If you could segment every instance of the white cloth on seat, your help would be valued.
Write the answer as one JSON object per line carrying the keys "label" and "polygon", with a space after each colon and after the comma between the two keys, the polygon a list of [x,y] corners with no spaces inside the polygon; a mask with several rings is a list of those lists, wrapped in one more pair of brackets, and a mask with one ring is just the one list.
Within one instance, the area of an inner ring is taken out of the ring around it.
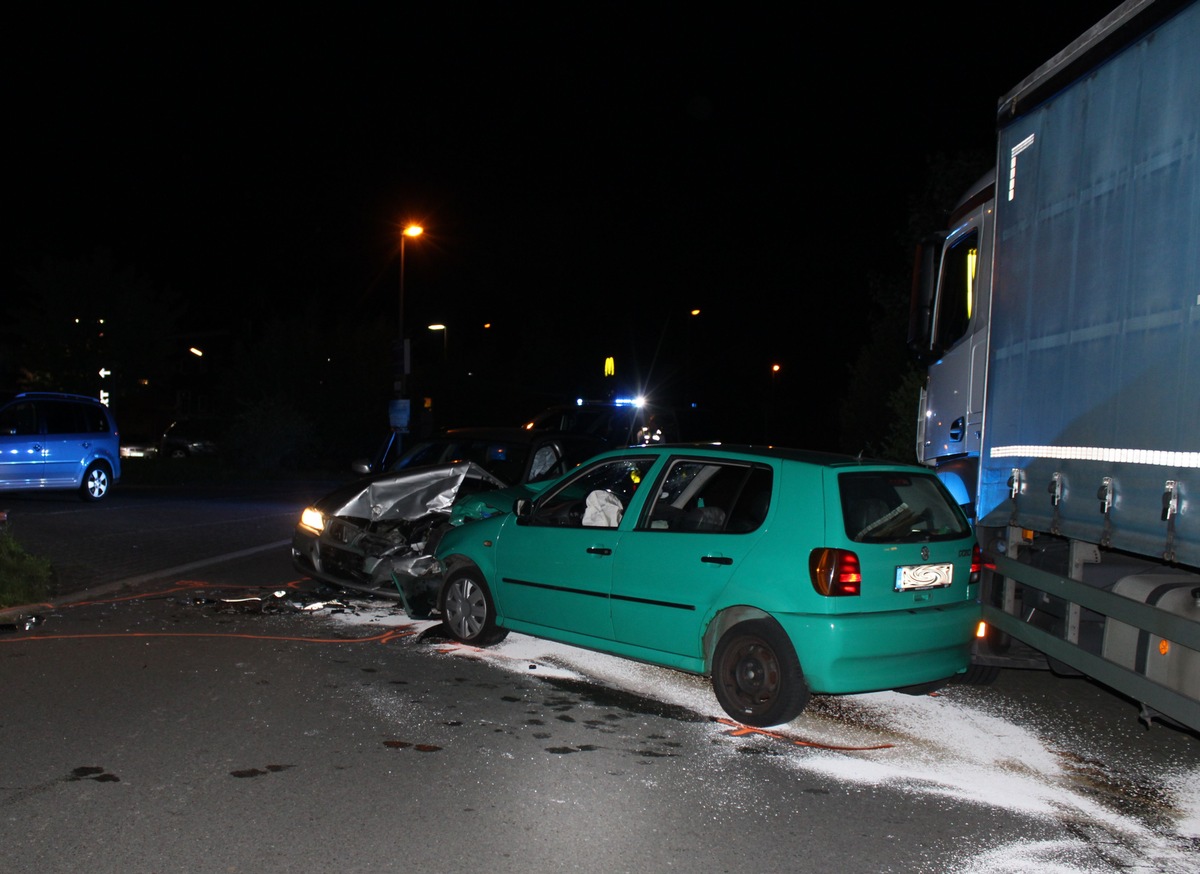
{"label": "white cloth on seat", "polygon": [[582,522],[583,526],[606,527],[618,527],[623,514],[623,505],[616,496],[606,490],[595,490],[587,495]]}

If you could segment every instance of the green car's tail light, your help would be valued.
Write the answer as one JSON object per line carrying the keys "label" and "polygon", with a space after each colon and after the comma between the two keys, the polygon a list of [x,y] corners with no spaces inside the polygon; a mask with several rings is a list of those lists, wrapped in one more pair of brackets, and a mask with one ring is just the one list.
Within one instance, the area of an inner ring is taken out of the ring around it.
{"label": "green car's tail light", "polygon": [[859,561],[855,552],[827,547],[815,549],[810,553],[809,568],[810,576],[814,589],[823,596],[856,596],[860,594],[862,577]]}
{"label": "green car's tail light", "polygon": [[973,548],[970,570],[969,583],[974,584],[979,582],[984,563],[982,552],[977,542]]}

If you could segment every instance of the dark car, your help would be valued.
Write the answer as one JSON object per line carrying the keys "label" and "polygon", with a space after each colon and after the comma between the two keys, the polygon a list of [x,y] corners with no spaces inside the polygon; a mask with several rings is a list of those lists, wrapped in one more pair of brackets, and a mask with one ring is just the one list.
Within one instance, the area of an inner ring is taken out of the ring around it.
{"label": "dark car", "polygon": [[[533,495],[538,484],[555,479],[607,447],[601,439],[585,435],[507,427],[451,429],[417,443],[381,471],[367,475],[333,491],[304,510],[293,535],[292,554],[295,567],[304,574],[336,586],[404,600],[406,595],[397,582],[409,583],[431,561],[430,552],[450,518],[452,507],[485,494],[493,495],[491,511],[508,511],[517,494]],[[502,492],[515,487],[515,494]]]}
{"label": "dark car", "polygon": [[[640,399],[622,399],[607,401],[591,401],[579,399],[572,403],[557,404],[545,408],[521,425],[524,430],[587,436],[596,440],[605,448],[616,448],[630,445],[680,441],[681,437],[677,416],[671,408],[649,404]],[[392,430],[386,434],[371,457],[354,461],[351,466],[356,473],[365,475],[388,469],[403,450],[407,436]]]}
{"label": "dark car", "polygon": [[94,501],[104,498],[121,477],[119,435],[112,413],[98,399],[86,396],[51,392],[25,392],[6,395],[0,402],[0,490],[75,489],[85,500]]}
{"label": "dark car", "polygon": [[160,440],[159,453],[161,457],[176,459],[195,457],[215,456],[219,454],[221,442],[226,426],[222,420],[214,419],[194,418],[196,419],[181,419],[171,423],[164,432]]}
{"label": "dark car", "polygon": [[557,405],[546,408],[523,425],[529,430],[550,430],[591,435],[602,439],[611,447],[679,441],[681,437],[677,417],[672,409],[647,403],[640,399],[628,399],[608,401],[589,401],[580,399],[573,403]]}

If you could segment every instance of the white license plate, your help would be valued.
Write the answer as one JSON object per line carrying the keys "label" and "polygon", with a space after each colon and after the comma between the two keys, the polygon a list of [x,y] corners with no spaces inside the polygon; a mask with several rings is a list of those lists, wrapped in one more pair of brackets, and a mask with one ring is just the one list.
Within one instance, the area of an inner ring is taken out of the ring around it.
{"label": "white license plate", "polygon": [[947,587],[951,585],[953,568],[953,564],[935,564],[904,566],[897,566],[894,590],[899,591]]}

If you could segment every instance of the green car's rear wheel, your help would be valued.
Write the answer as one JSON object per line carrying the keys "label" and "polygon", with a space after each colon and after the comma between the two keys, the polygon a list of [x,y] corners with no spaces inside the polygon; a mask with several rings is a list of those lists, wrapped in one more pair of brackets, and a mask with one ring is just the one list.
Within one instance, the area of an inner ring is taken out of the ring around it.
{"label": "green car's rear wheel", "polygon": [[733,718],[745,724],[759,727],[786,723],[798,716],[807,704],[810,694],[794,649],[785,632],[773,621],[760,619],[742,622],[725,632],[715,649],[712,677],[714,692],[723,709]]}

